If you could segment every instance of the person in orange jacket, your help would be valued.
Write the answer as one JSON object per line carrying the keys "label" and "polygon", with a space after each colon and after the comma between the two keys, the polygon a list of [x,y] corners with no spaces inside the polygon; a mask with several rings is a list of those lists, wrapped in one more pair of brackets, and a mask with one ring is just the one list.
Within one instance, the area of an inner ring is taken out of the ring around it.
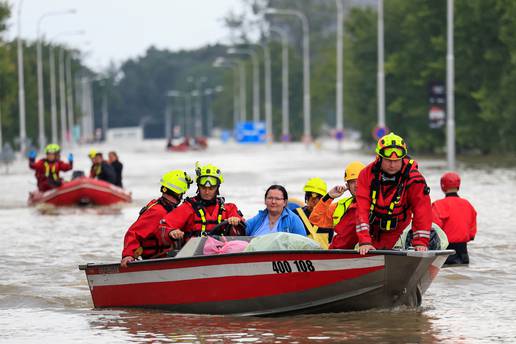
{"label": "person in orange jacket", "polygon": [[206,235],[210,231],[217,225],[226,220],[228,221],[229,230],[227,235],[245,235],[242,224],[244,220],[242,214],[238,209],[236,205],[232,203],[226,203],[223,197],[218,196],[221,183],[224,181],[221,170],[216,166],[209,164],[201,166],[197,162],[195,171],[196,175],[195,181],[198,187],[197,194],[194,198],[187,198],[181,205],[164,217],[163,226],[169,232],[172,237],[181,243],[186,242],[189,238]]}
{"label": "person in orange jacket", "polygon": [[433,217],[434,222],[442,228],[448,237],[449,244],[448,249],[454,249],[456,253],[447,257],[445,264],[469,264],[469,257],[467,247],[468,242],[474,240],[477,232],[476,211],[472,205],[466,199],[459,197],[458,193],[461,181],[460,177],[457,173],[449,172],[443,175],[440,181],[441,189],[445,194],[445,198],[440,200],[435,201],[432,205]]}
{"label": "person in orange jacket", "polygon": [[160,198],[152,200],[144,207],[140,210],[138,219],[130,226],[125,235],[124,240],[124,246],[122,254],[121,266],[125,268],[129,262],[133,261],[141,256],[143,259],[156,258],[165,256],[170,249],[174,241],[169,235],[169,231],[164,230],[160,225],[161,220],[169,213],[178,206],[193,180],[185,172],[180,170],[173,170],[163,175],[160,181],[161,186],[160,190],[162,194]]}
{"label": "person in orange jacket", "polygon": [[37,184],[39,191],[44,192],[58,187],[62,185],[62,179],[59,174],[62,170],[64,172],[73,169],[73,155],[70,153],[68,157],[69,162],[67,163],[59,159],[60,150],[60,146],[56,144],[50,144],[45,147],[46,158],[41,159],[36,161],[36,152],[34,151],[29,152],[29,167],[35,171],[35,175],[37,180]]}
{"label": "person in orange jacket", "polygon": [[357,181],[357,191],[356,230],[359,241],[359,253],[364,255],[371,249],[392,249],[406,227],[412,222],[413,244],[415,251],[424,251],[428,250],[432,217],[431,201],[429,196],[430,190],[418,168],[417,162],[407,157],[407,147],[403,139],[393,132],[380,138],[376,148],[377,158],[362,170]]}
{"label": "person in orange jacket", "polygon": [[333,231],[332,227],[325,228],[317,225],[310,221],[309,218],[315,207],[323,196],[327,195],[327,185],[325,181],[317,176],[312,178],[308,179],[303,188],[305,195],[305,203],[302,207],[297,207],[292,211],[299,216],[305,228],[307,237],[319,243],[323,249],[327,249],[333,237]]}
{"label": "person in orange jacket", "polygon": [[[345,170],[344,179],[347,185],[339,185],[335,186],[317,203],[312,212],[309,219],[315,225],[325,228],[334,228],[334,235],[329,248],[332,249],[353,249],[359,241],[356,232],[355,211],[356,213],[356,202],[355,198],[356,192],[356,184],[360,171],[366,166],[357,160],[347,165]],[[333,200],[342,196],[348,189],[352,196],[341,199],[337,202],[333,202]]]}

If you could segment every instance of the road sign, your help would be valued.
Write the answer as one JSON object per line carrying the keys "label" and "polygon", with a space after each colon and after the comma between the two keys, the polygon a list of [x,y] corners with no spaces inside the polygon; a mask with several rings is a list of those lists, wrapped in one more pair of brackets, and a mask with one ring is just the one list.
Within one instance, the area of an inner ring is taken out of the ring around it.
{"label": "road sign", "polygon": [[376,126],[373,130],[372,134],[374,139],[377,140],[386,135],[389,131],[388,127]]}
{"label": "road sign", "polygon": [[445,123],[446,117],[444,110],[439,106],[438,106],[433,105],[430,109],[429,114],[429,126],[434,129],[443,127]]}
{"label": "road sign", "polygon": [[235,138],[237,142],[242,143],[264,143],[266,140],[266,131],[265,122],[241,122],[237,124],[235,132]]}
{"label": "road sign", "polygon": [[344,134],[343,130],[337,130],[335,134],[335,136],[336,140],[340,141],[343,140],[344,136]]}

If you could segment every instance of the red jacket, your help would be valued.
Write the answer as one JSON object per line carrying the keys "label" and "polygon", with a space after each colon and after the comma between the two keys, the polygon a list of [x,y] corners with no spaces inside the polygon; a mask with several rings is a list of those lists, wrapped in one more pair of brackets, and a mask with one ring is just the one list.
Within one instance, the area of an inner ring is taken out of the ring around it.
{"label": "red jacket", "polygon": [[[199,236],[202,230],[202,222],[201,218],[191,202],[195,203],[199,201],[198,196],[191,198],[187,198],[182,204],[167,215],[164,220],[165,227],[167,227],[169,231],[175,229],[179,229],[186,233],[189,236]],[[229,203],[223,203],[221,210],[219,200],[215,205],[210,205],[207,207],[200,207],[205,214],[206,222],[206,231],[209,231],[219,223],[218,218],[220,212],[220,222],[231,217],[236,217],[244,219],[235,204]],[[222,200],[222,198],[217,199]]]}
{"label": "red jacket", "polygon": [[464,243],[473,240],[477,231],[477,227],[476,218],[477,214],[473,206],[465,199],[461,198],[456,194],[451,194],[446,196],[446,198],[436,201],[432,204],[433,218],[434,222],[440,226],[445,232],[450,243]]}
{"label": "red jacket", "polygon": [[354,201],[348,208],[334,229],[335,233],[332,241],[329,247],[331,249],[354,249],[358,242],[358,238],[356,232],[356,204]]}
{"label": "red jacket", "polygon": [[[136,258],[141,255],[145,259],[162,253],[171,246],[172,242],[168,234],[170,232],[160,227],[160,221],[172,210],[172,206],[167,210],[159,200],[152,200],[140,211],[140,215],[136,221],[130,226],[125,235],[124,240],[124,246],[122,254],[122,258],[128,256]],[[136,252],[141,247],[143,252]]]}
{"label": "red jacket", "polygon": [[[424,178],[417,169],[417,163],[414,162],[408,171],[409,159],[404,158],[402,169],[394,182],[383,181],[382,176],[389,177],[380,170],[380,162],[378,158],[361,171],[357,183],[356,197],[357,201],[356,222],[356,229],[360,244],[371,244],[378,249],[384,248],[388,249],[392,248],[405,228],[412,222],[413,239],[413,245],[428,245],[432,219],[431,201],[429,195],[429,189]],[[377,201],[373,211],[371,211],[373,183],[376,179],[379,186]],[[396,194],[401,182],[400,195],[399,201],[395,204],[392,215],[388,216],[388,209]],[[391,230],[386,230],[386,223],[391,218]]]}
{"label": "red jacket", "polygon": [[29,160],[29,168],[35,170],[35,175],[37,180],[38,188],[42,192],[58,187],[62,181],[59,175],[60,171],[70,171],[73,167],[73,162],[67,163],[61,160],[57,160],[50,162],[46,159],[41,159],[37,161],[33,160]]}

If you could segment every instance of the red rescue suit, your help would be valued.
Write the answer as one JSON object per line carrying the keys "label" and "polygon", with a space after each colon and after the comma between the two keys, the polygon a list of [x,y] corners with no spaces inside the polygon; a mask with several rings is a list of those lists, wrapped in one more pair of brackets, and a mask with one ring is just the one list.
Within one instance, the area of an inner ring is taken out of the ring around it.
{"label": "red rescue suit", "polygon": [[58,187],[62,185],[62,180],[59,175],[60,171],[70,171],[73,167],[73,162],[67,163],[60,160],[49,161],[46,159],[41,159],[37,161],[29,159],[29,167],[35,171],[35,175],[37,180],[38,190],[44,192]]}
{"label": "red rescue suit", "polygon": [[[185,232],[185,238],[186,240],[193,236],[199,236],[206,231],[210,231],[218,224],[231,217],[237,217],[243,220],[242,214],[238,209],[235,204],[229,203],[225,203],[223,197],[217,197],[215,201],[206,206],[199,196],[191,198],[186,198],[183,203],[167,215],[164,219],[164,224],[169,232],[174,229],[179,229]],[[229,235],[246,235],[239,231],[234,231]]]}
{"label": "red rescue suit", "polygon": [[160,221],[171,211],[175,208],[175,205],[161,199],[151,201],[140,211],[140,215],[137,220],[133,223],[127,231],[124,238],[124,246],[121,258],[129,256],[137,258],[141,255],[143,259],[153,258],[157,258],[165,255],[166,251],[171,247],[173,239],[169,238],[168,231],[160,227]]}
{"label": "red rescue suit", "polygon": [[474,239],[477,231],[477,224],[476,220],[477,214],[472,205],[465,199],[461,198],[455,193],[450,193],[443,199],[435,201],[432,205],[433,217],[433,221],[443,229],[447,236],[450,243],[466,243]]}
{"label": "red rescue suit", "polygon": [[334,236],[332,241],[328,249],[354,249],[358,241],[358,237],[356,231],[356,211],[357,209],[356,202],[353,202],[346,210],[346,211],[334,229]]}
{"label": "red rescue suit", "polygon": [[402,170],[393,177],[380,170],[381,158],[377,159],[362,170],[357,181],[357,188],[356,197],[357,201],[356,222],[356,231],[361,245],[369,244],[378,249],[391,249],[407,226],[412,222],[413,240],[413,246],[419,245],[428,247],[432,218],[431,202],[429,195],[430,191],[423,176],[419,172],[415,161],[404,158]]}

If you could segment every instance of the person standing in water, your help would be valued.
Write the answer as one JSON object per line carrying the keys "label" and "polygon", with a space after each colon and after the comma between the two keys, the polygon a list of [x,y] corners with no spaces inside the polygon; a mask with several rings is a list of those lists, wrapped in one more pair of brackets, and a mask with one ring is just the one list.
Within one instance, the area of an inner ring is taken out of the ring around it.
{"label": "person standing in water", "polygon": [[461,182],[460,176],[454,172],[447,172],[441,178],[440,183],[441,189],[445,195],[444,199],[435,201],[432,205],[433,217],[433,221],[443,229],[447,236],[449,242],[448,249],[454,249],[457,253],[448,257],[445,264],[469,264],[469,258],[467,246],[468,242],[474,240],[477,232],[477,213],[475,209],[468,200],[459,197],[458,193]]}

